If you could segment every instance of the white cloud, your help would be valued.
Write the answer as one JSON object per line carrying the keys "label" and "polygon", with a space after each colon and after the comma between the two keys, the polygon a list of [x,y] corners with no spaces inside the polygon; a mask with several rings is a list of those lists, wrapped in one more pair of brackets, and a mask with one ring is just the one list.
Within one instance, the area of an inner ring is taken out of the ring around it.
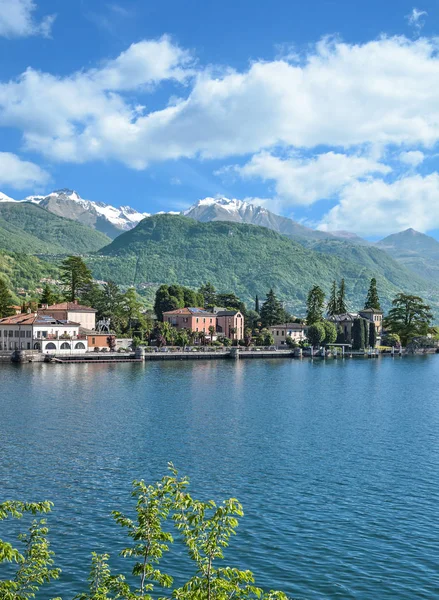
{"label": "white cloud", "polygon": [[265,181],[274,181],[277,196],[286,203],[297,205],[309,205],[319,200],[331,198],[351,182],[374,173],[386,174],[391,171],[390,167],[369,158],[360,156],[349,156],[332,152],[321,154],[313,158],[292,157],[287,159],[282,159],[267,152],[263,152],[253,156],[251,160],[242,167],[234,167],[234,171],[238,172],[244,178],[259,178]]}
{"label": "white cloud", "polygon": [[55,15],[48,15],[44,17],[38,22],[34,20],[33,14],[37,7],[33,0],[0,0],[0,35],[8,38],[19,37],[26,37],[36,35],[40,35],[44,37],[49,37],[53,23],[55,19]]}
{"label": "white cloud", "polygon": [[[432,39],[409,40],[403,37],[383,38],[358,46],[329,40],[321,41],[302,63],[279,60],[269,62],[255,61],[245,72],[201,70],[195,75],[189,54],[165,38],[133,44],[127,51],[100,68],[76,73],[62,78],[29,69],[16,80],[0,84],[0,124],[22,129],[25,146],[56,160],[77,161],[112,158],[136,168],[143,168],[151,161],[186,157],[219,158],[260,152],[276,146],[311,149],[320,145],[345,149],[367,144],[384,147],[390,145],[432,147],[439,139],[439,88],[435,83],[439,77],[439,41]],[[164,79],[191,84],[187,95],[155,111],[139,108],[135,93]]]}
{"label": "white cloud", "polygon": [[323,230],[346,230],[353,231],[361,235],[386,235],[412,227],[423,232],[434,229],[439,227],[439,173],[433,173],[424,177],[417,175],[407,176],[390,183],[380,180],[356,182],[345,188],[341,194],[339,204],[330,210],[322,219],[319,228]]}
{"label": "white cloud", "polygon": [[50,178],[48,173],[35,164],[31,162],[21,160],[17,155],[7,152],[0,152],[0,186],[7,186],[16,189],[20,189],[29,188],[47,183]]}
{"label": "white cloud", "polygon": [[408,151],[400,153],[399,158],[400,161],[412,167],[419,166],[424,160],[425,156],[423,152],[419,151]]}
{"label": "white cloud", "polygon": [[417,9],[418,8],[413,8],[411,12],[406,16],[406,18],[411,26],[415,29],[415,31],[419,34],[421,30],[425,24],[425,20],[423,17],[429,16],[426,11]]}

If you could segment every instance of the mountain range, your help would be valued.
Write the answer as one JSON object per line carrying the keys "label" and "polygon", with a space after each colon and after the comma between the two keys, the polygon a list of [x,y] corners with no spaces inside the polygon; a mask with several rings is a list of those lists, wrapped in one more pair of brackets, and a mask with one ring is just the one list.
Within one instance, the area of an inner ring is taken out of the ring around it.
{"label": "mountain range", "polygon": [[[222,290],[230,289],[250,300],[254,292],[263,295],[265,287],[273,285],[292,307],[302,306],[307,290],[317,282],[327,289],[331,279],[345,277],[354,309],[364,294],[365,282],[375,275],[379,281],[385,307],[397,290],[413,291],[434,300],[439,290],[439,242],[428,236],[411,230],[390,236],[374,244],[348,232],[322,232],[273,213],[263,206],[226,198],[206,198],[199,201],[181,214],[161,214],[150,216],[126,206],[118,209],[107,204],[82,199],[76,191],[64,189],[44,195],[15,200],[0,193],[0,250],[38,255],[87,254],[97,279],[112,279],[122,284],[154,285],[177,282],[195,286],[209,280]],[[217,249],[225,251],[223,261]]]}

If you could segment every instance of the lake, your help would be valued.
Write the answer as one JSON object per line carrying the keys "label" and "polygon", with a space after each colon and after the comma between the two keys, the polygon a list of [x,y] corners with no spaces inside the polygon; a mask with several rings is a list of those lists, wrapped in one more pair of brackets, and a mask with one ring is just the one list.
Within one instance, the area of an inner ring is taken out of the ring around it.
{"label": "lake", "polygon": [[[116,557],[126,538],[109,516],[111,509],[131,510],[130,487],[133,478],[155,481],[165,473],[168,460],[192,480],[192,492],[203,499],[236,496],[244,505],[245,514],[228,554],[230,565],[254,570],[259,586],[283,590],[296,598],[390,599],[439,598],[439,356],[334,361],[286,360],[197,361],[102,365],[0,365],[0,499],[51,500],[56,504],[49,518],[51,541],[64,574],[38,597],[45,599],[60,595],[66,600],[83,590],[91,551],[109,551],[115,567],[130,572],[130,560]],[[178,549],[172,560],[172,571],[183,577],[189,572],[184,553]],[[0,524],[0,537],[6,538],[13,526]]]}

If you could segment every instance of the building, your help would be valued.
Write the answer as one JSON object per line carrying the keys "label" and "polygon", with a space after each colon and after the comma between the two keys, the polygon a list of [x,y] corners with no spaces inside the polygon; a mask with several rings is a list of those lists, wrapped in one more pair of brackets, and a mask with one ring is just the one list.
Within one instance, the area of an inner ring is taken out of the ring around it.
{"label": "building", "polygon": [[281,349],[287,346],[286,340],[289,336],[293,340],[298,343],[306,339],[307,330],[307,326],[300,323],[284,323],[286,324],[275,325],[268,327],[274,339],[274,344],[276,347]]}
{"label": "building", "polygon": [[244,318],[241,312],[233,310],[218,310],[216,313],[216,330],[218,334],[231,339],[235,339],[239,340],[244,338]]}
{"label": "building", "polygon": [[336,325],[338,332],[343,332],[346,342],[347,343],[351,343],[353,338],[353,333],[352,329],[355,319],[362,318],[371,322],[375,325],[377,337],[377,345],[380,345],[380,341],[382,333],[382,328],[383,312],[375,309],[365,309],[356,313],[355,312],[329,316],[328,320],[332,322]]}
{"label": "building", "polygon": [[[115,335],[111,333],[99,331],[87,330],[81,327],[79,332],[83,335],[86,336],[88,344],[88,352],[109,351],[108,337]],[[132,338],[119,338],[115,336],[115,351],[119,351],[121,349],[126,349],[131,348],[133,342]]]}
{"label": "building", "polygon": [[200,308],[189,307],[163,312],[163,321],[168,323],[178,329],[185,329],[197,332],[202,332],[210,336],[209,327],[213,326],[216,332],[216,322],[217,318],[216,314],[204,310]]}
{"label": "building", "polygon": [[47,315],[42,315],[34,313],[27,313],[0,319],[0,349],[5,351],[22,350],[38,350],[46,354],[58,354],[85,353],[87,349],[87,338],[79,333],[80,324],[65,320],[59,320]]}
{"label": "building", "polygon": [[76,300],[73,302],[64,302],[48,306],[43,304],[37,312],[41,315],[47,315],[60,320],[66,320],[76,322],[86,329],[94,330],[96,326],[96,309],[87,306],[81,305]]}
{"label": "building", "polygon": [[167,322],[178,329],[185,329],[197,332],[202,332],[210,337],[210,327],[214,327],[216,334],[222,336],[232,339],[242,339],[244,334],[244,318],[241,312],[232,310],[227,310],[220,308],[215,308],[213,313],[200,308],[189,307],[163,312],[163,321]]}

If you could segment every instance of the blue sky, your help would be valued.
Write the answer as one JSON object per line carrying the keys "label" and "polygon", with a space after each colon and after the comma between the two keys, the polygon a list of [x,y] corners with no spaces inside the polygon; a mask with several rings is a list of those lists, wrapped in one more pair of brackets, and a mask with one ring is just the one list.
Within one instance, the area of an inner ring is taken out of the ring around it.
{"label": "blue sky", "polygon": [[379,237],[409,227],[436,234],[439,227],[439,183],[437,152],[439,136],[439,76],[438,39],[439,5],[431,0],[416,4],[402,0],[356,2],[341,0],[289,0],[220,2],[121,0],[0,0],[0,183],[0,190],[14,199],[63,187],[75,188],[82,197],[119,206],[128,204],[141,211],[179,210],[204,197],[220,195],[262,203],[270,209],[322,229],[347,229],[368,237]]}

